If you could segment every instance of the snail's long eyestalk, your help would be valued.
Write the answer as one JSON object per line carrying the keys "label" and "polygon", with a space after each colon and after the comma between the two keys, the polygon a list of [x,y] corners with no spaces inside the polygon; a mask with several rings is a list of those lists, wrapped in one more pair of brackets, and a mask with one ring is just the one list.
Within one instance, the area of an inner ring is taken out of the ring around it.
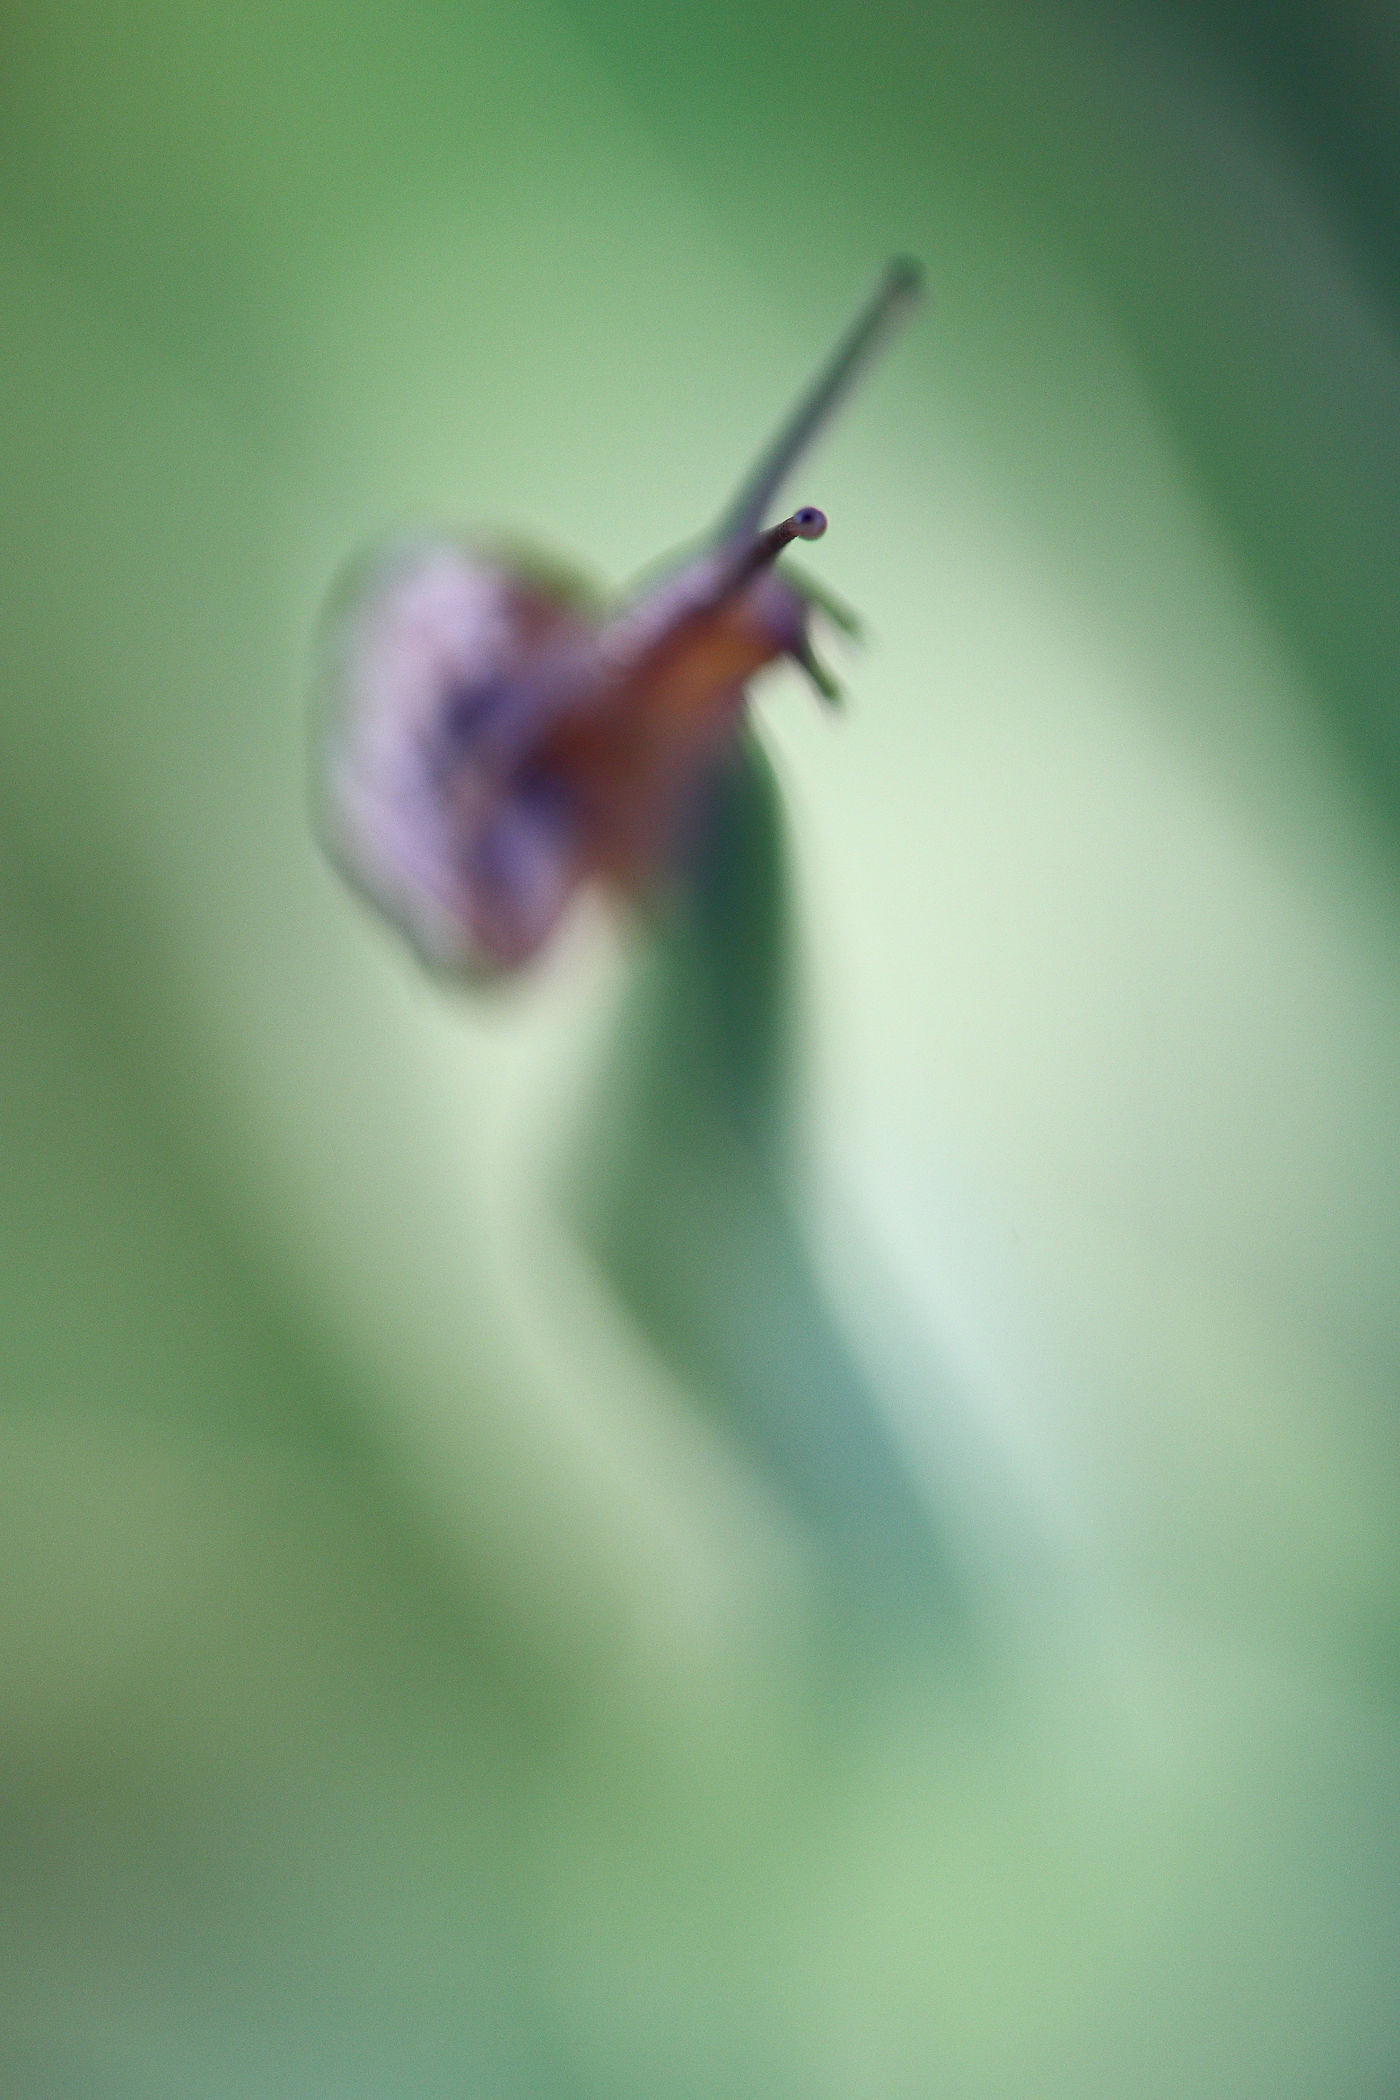
{"label": "snail's long eyestalk", "polygon": [[807,505],[785,520],[757,534],[749,546],[740,552],[730,573],[725,579],[724,592],[726,596],[741,589],[751,578],[773,563],[781,552],[795,539],[816,540],[825,534],[828,522],[824,512]]}
{"label": "snail's long eyestalk", "polygon": [[600,634],[600,646],[613,674],[635,676],[648,660],[666,656],[700,623],[711,621],[796,539],[817,540],[827,531],[827,516],[816,507],[805,506],[780,523],[751,536],[746,544],[721,550],[719,555],[693,565],[655,596],[627,610]]}
{"label": "snail's long eyestalk", "polygon": [[920,269],[916,263],[901,258],[890,265],[872,297],[847,332],[737,494],[716,528],[715,542],[722,546],[747,540],[759,530],[764,515],[785,478],[834,411],[860,371],[887,333],[917,300],[923,284]]}

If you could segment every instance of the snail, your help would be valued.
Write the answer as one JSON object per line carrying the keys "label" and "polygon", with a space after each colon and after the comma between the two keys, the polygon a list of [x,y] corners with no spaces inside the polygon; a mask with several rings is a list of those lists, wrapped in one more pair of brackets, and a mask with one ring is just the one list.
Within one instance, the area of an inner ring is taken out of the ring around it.
{"label": "snail", "polygon": [[443,532],[401,536],[356,561],[333,593],[322,633],[317,798],[321,833],[333,860],[437,972],[469,979],[516,971],[544,949],[579,889],[592,883],[636,900],[657,894],[682,866],[710,783],[737,741],[751,679],[773,661],[793,659],[829,700],[836,689],[813,653],[807,625],[813,604],[843,619],[813,588],[775,567],[784,547],[825,533],[824,513],[807,505],[773,526],[762,522],[780,488],[875,349],[920,291],[916,265],[893,263],[695,555],[612,610],[542,561],[494,552]]}

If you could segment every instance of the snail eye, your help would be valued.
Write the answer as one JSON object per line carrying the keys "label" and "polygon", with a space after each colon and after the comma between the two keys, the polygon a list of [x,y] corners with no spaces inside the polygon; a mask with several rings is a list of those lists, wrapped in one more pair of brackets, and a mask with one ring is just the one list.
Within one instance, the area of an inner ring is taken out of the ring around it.
{"label": "snail eye", "polygon": [[821,510],[813,506],[804,506],[793,513],[791,521],[795,536],[803,539],[812,540],[823,536],[827,529],[827,518]]}

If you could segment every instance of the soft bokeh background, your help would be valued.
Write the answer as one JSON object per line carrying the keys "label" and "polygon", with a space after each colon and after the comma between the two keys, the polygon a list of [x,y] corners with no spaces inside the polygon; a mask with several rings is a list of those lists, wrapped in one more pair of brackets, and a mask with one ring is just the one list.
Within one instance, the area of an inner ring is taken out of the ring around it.
{"label": "soft bokeh background", "polygon": [[[665,8],[639,0],[56,1],[7,10],[0,63],[0,1383],[0,1689],[4,1844],[0,2078],[17,2100],[286,2100],[303,2095],[1036,2100],[1106,2095],[1380,2100],[1400,2083],[1400,911],[1400,29],[1361,2]],[[779,676],[758,710],[777,792],[754,762],[693,907],[630,942],[590,911],[528,983],[475,1003],[430,986],[321,866],[305,823],[304,700],[317,607],[345,554],[396,519],[480,520],[530,534],[618,583],[710,517],[888,253],[921,255],[932,295],[794,491],[834,521],[810,565],[870,623],[840,722]]]}

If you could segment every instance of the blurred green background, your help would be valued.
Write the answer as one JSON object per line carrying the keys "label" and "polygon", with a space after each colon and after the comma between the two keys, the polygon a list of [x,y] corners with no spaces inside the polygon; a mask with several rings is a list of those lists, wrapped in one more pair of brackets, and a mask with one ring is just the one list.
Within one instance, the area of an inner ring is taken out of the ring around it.
{"label": "blurred green background", "polygon": [[[0,1829],[0,2085],[19,2100],[415,2096],[1379,2100],[1400,2085],[1400,911],[1400,26],[1361,2],[668,9],[638,0],[52,3],[6,9],[0,65]],[[870,624],[840,721],[779,675],[757,707],[762,744],[689,907],[630,938],[589,908],[527,982],[475,1002],[432,987],[320,864],[305,819],[305,696],[318,607],[346,554],[399,519],[504,525],[621,581],[710,518],[889,253],[921,256],[931,296],[791,493],[833,519],[810,566]]]}

